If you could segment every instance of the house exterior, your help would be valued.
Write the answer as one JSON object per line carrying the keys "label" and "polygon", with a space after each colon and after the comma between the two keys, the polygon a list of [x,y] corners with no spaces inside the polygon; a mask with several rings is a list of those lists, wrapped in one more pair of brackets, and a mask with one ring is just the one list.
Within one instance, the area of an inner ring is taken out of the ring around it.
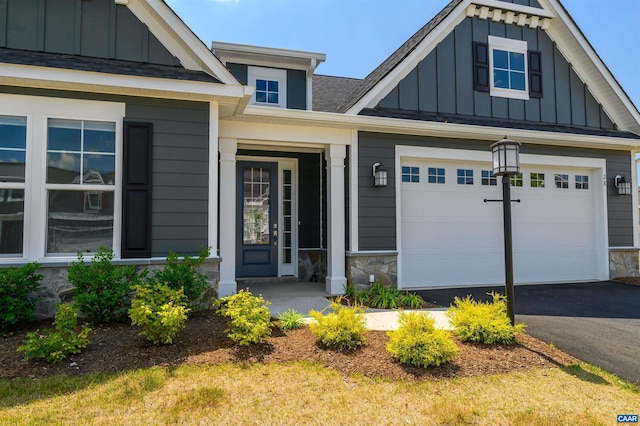
{"label": "house exterior", "polygon": [[[605,280],[623,275],[638,275],[638,192],[621,196],[614,183],[616,176],[636,185],[635,155],[640,147],[640,114],[557,0],[454,0],[363,80],[316,75],[316,67],[326,60],[325,54],[214,42],[206,47],[162,0],[0,0],[0,266],[13,266],[36,260],[48,271],[42,305],[45,312],[69,289],[65,272],[80,250],[89,257],[101,246],[114,249],[117,263],[160,264],[169,251],[193,255],[204,245],[212,248],[205,270],[220,297],[235,292],[242,278],[291,276],[325,282],[327,294],[340,294],[348,281],[361,286],[373,279],[404,289],[503,283],[501,205],[483,201],[502,197],[491,169],[490,145],[506,135],[522,143],[522,173],[512,179],[514,230],[515,283],[537,283]],[[373,164],[388,170],[387,186],[374,186]]]}

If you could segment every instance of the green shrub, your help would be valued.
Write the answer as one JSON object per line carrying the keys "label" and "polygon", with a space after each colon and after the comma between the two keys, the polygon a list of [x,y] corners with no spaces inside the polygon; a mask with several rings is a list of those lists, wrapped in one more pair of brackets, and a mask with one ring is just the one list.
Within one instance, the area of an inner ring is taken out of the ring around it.
{"label": "green shrub", "polygon": [[410,293],[406,291],[400,295],[400,305],[404,307],[411,308],[421,308],[425,303],[424,299],[420,296],[414,293]]}
{"label": "green shrub", "polygon": [[[330,348],[355,350],[365,342],[366,324],[363,307],[359,306],[344,306],[338,300],[331,303],[329,307],[322,311],[311,310],[309,314],[315,321],[310,324],[310,328],[313,334],[318,338],[321,343]],[[334,312],[323,313],[330,308]]]}
{"label": "green shrub", "polygon": [[299,329],[303,324],[303,315],[293,309],[289,309],[283,313],[278,316],[279,319],[282,325],[282,328],[286,330]]}
{"label": "green shrub", "polygon": [[366,290],[357,290],[351,285],[345,286],[345,296],[353,299],[356,303],[374,308],[383,309],[395,309],[403,307],[412,308],[418,308],[424,306],[424,300],[419,295],[405,291],[405,293],[397,289],[385,287],[380,283],[374,283]]}
{"label": "green shrub", "polygon": [[434,319],[427,313],[410,313],[400,312],[398,329],[387,333],[390,339],[386,346],[387,350],[399,361],[403,364],[421,367],[438,366],[453,359],[458,354],[458,348],[448,332],[436,329],[434,323]]}
{"label": "green shrub", "polygon": [[510,345],[516,342],[515,335],[524,331],[524,324],[518,324],[512,326],[507,314],[506,299],[503,295],[492,292],[493,302],[482,302],[474,301],[469,295],[463,299],[456,297],[453,304],[446,313],[457,334],[462,341],[468,341],[486,344],[503,344]]}
{"label": "green shrub", "polygon": [[226,330],[228,338],[242,346],[248,346],[252,344],[263,342],[269,338],[271,334],[271,316],[267,306],[270,302],[266,302],[261,296],[254,296],[250,291],[240,290],[238,293],[216,300],[215,304],[218,308],[217,314],[229,318],[229,328]]}
{"label": "green shrub", "polygon": [[27,334],[27,338],[23,341],[23,345],[16,349],[20,352],[24,352],[27,359],[34,358],[40,358],[50,362],[65,359],[68,355],[80,353],[81,349],[85,348],[89,343],[88,335],[91,329],[85,325],[79,328],[77,324],[78,316],[77,306],[70,304],[64,304],[58,306],[53,325],[55,330],[46,329],[42,333],[38,330]]}
{"label": "green shrub", "polygon": [[133,325],[139,326],[143,330],[138,334],[145,337],[154,344],[170,344],[177,335],[185,328],[188,314],[187,301],[183,290],[174,290],[163,284],[144,284],[135,287],[136,293],[133,299],[129,313]]}
{"label": "green shrub", "polygon": [[112,264],[114,254],[112,250],[102,247],[94,256],[91,265],[85,264],[82,253],[78,252],[78,261],[73,263],[72,267],[68,270],[69,281],[75,286],[76,292],[74,298],[80,309],[85,315],[88,321],[94,324],[125,319],[129,303],[129,297],[137,277],[134,265],[123,267],[117,267]]}
{"label": "green shrub", "polygon": [[399,307],[402,294],[399,290],[385,287],[379,283],[372,284],[369,289],[369,303],[371,307],[382,309],[395,309]]}
{"label": "green shrub", "polygon": [[34,262],[25,265],[19,268],[0,268],[0,335],[3,335],[18,328],[27,322],[34,320],[34,311],[36,299],[28,297],[30,293],[38,289],[43,276],[35,273],[40,265]]}
{"label": "green shrub", "polygon": [[206,276],[197,272],[197,268],[203,263],[210,254],[210,248],[202,247],[197,257],[184,256],[180,261],[176,252],[170,251],[163,269],[154,273],[150,281],[152,283],[162,283],[175,290],[184,289],[184,293],[189,303],[194,310],[200,310],[200,300],[204,292],[210,287]]}

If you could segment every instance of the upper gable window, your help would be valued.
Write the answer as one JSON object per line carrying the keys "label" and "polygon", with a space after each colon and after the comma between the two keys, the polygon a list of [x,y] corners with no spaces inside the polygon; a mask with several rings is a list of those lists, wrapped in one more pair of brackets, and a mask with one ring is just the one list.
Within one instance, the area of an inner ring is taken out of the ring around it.
{"label": "upper gable window", "polygon": [[491,36],[489,36],[489,54],[490,96],[529,100],[529,93],[527,73],[528,68],[527,59],[527,42]]}
{"label": "upper gable window", "polygon": [[253,86],[256,88],[251,100],[251,104],[286,108],[286,70],[250,66],[248,69],[248,85]]}

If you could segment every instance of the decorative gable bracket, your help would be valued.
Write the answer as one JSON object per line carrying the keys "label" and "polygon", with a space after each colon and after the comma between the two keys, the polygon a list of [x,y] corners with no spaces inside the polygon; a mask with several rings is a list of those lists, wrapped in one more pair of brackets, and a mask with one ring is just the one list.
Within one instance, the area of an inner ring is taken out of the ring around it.
{"label": "decorative gable bracket", "polygon": [[499,22],[503,21],[506,24],[515,24],[519,26],[528,26],[533,29],[540,27],[544,30],[548,30],[551,24],[551,19],[545,15],[545,10],[527,7],[514,7],[515,10],[506,10],[503,8],[495,7],[504,4],[507,8],[511,6],[518,6],[509,3],[492,1],[484,1],[483,4],[470,4],[466,9],[466,17],[472,17],[476,16],[484,20],[490,19],[495,22]]}

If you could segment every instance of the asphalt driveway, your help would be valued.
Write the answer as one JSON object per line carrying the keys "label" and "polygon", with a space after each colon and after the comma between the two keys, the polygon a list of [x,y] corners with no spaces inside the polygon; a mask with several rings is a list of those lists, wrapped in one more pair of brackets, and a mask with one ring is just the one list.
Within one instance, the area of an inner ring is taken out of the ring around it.
{"label": "asphalt driveway", "polygon": [[[594,283],[533,285],[515,286],[515,304],[516,322],[524,322],[527,326],[526,333],[546,342],[552,342],[555,346],[580,359],[603,368],[632,383],[640,384],[640,286],[636,286],[611,282]],[[486,294],[494,290],[504,294],[504,287],[474,287],[471,288],[431,290],[417,291],[423,298],[439,305],[448,306],[452,303],[455,296],[463,297],[470,293],[476,300],[487,300],[491,298]]]}

